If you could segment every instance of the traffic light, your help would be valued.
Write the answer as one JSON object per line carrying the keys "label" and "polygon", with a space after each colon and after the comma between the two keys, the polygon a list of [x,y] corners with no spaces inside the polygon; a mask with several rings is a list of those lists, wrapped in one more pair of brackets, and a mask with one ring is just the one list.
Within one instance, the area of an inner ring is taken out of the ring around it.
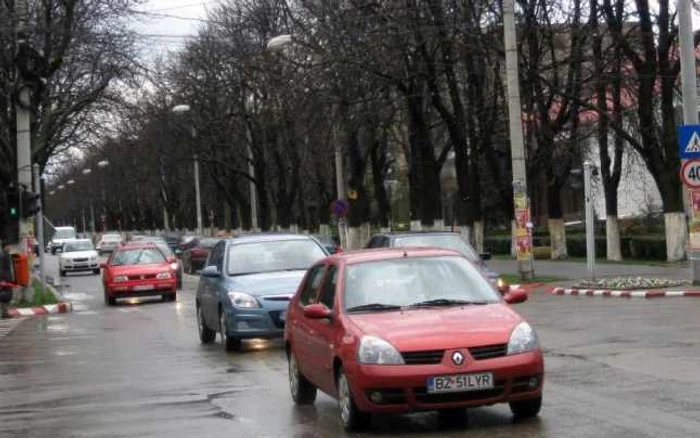
{"label": "traffic light", "polygon": [[6,191],[0,193],[0,240],[5,244],[16,244],[19,240],[20,199],[19,192],[15,189],[11,188]]}
{"label": "traffic light", "polygon": [[39,195],[33,192],[24,190],[20,193],[21,201],[21,206],[20,213],[23,218],[29,218],[33,216],[37,213],[39,209],[37,203]]}

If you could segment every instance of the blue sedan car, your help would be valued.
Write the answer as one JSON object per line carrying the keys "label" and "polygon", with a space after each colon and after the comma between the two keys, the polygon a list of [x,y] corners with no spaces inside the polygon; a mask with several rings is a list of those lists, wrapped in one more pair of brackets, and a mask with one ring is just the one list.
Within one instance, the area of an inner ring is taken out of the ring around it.
{"label": "blue sedan car", "polygon": [[288,234],[256,234],[222,240],[212,248],[201,274],[196,297],[196,310],[199,335],[202,343],[213,343],[218,332],[227,351],[239,349],[242,339],[259,338],[276,338],[283,337],[286,313],[289,301],[295,293],[309,266],[329,254],[321,243],[311,236]]}

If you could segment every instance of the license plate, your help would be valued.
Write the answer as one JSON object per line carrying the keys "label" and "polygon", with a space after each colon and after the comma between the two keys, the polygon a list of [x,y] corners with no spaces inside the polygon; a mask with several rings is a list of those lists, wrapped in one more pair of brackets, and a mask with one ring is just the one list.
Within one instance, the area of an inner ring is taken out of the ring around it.
{"label": "license plate", "polygon": [[155,289],[154,285],[137,285],[139,286],[134,286],[133,290],[136,291],[147,291]]}
{"label": "license plate", "polygon": [[463,374],[429,377],[427,380],[427,389],[428,393],[438,393],[463,392],[488,389],[492,389],[494,385],[492,373],[479,373],[475,374]]}

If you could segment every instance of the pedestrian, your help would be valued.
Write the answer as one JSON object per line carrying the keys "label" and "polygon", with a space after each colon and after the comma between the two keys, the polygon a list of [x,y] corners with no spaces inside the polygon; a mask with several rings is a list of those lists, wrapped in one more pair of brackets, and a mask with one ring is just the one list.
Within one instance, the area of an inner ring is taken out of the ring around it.
{"label": "pedestrian", "polygon": [[13,268],[11,255],[9,252],[9,246],[3,244],[0,248],[0,318],[7,318],[7,310],[12,297],[12,292],[13,290],[12,285],[14,282]]}

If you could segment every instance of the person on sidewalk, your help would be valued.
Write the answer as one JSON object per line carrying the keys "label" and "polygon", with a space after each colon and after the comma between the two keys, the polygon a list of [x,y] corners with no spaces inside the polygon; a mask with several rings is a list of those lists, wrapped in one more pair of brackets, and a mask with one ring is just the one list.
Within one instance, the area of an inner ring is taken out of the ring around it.
{"label": "person on sidewalk", "polygon": [[12,286],[14,279],[12,259],[7,246],[3,245],[0,248],[0,318],[6,318],[9,305],[12,298],[13,291]]}

